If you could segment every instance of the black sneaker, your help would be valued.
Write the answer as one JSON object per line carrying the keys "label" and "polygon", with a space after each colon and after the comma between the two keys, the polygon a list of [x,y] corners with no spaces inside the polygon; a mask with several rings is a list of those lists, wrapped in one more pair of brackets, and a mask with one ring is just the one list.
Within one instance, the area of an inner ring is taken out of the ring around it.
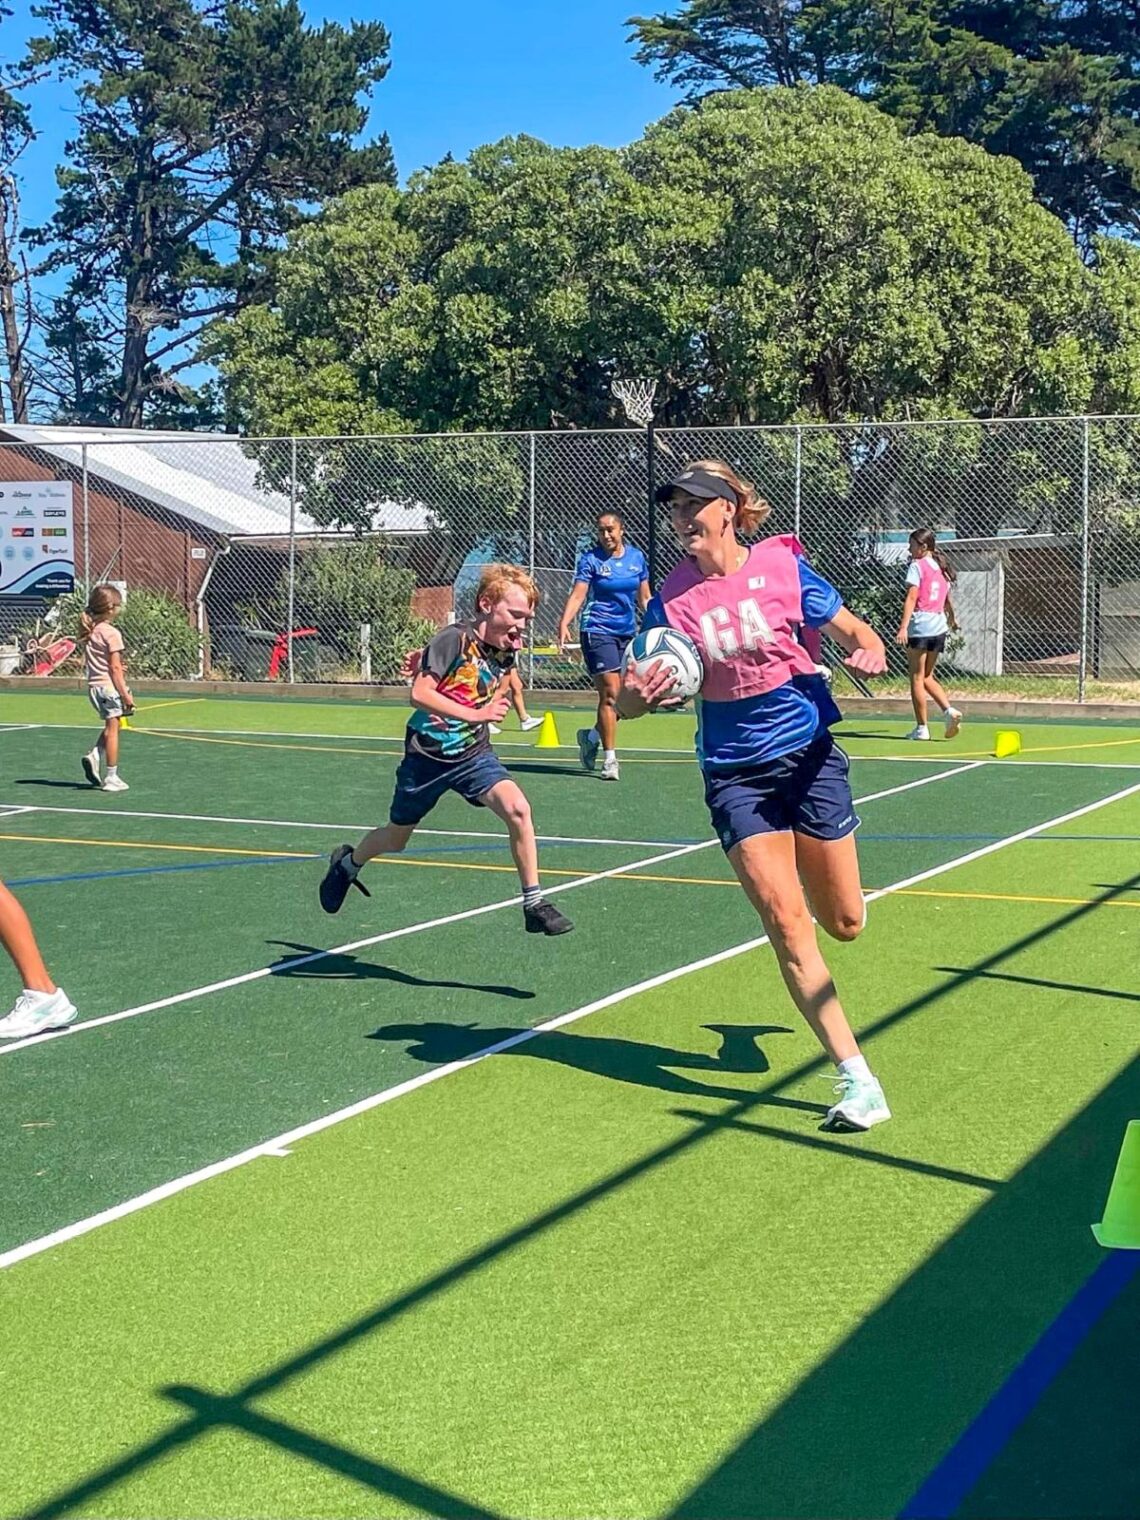
{"label": "black sneaker", "polygon": [[535,906],[524,909],[524,918],[526,933],[539,933],[550,936],[563,934],[571,931],[574,927],[571,921],[563,915],[555,905],[547,901],[539,901]]}
{"label": "black sneaker", "polygon": [[358,877],[350,874],[342,862],[352,854],[352,845],[344,844],[335,848],[330,857],[330,863],[318,890],[321,907],[329,914],[336,914],[343,904],[350,887],[354,886],[368,898],[371,894]]}

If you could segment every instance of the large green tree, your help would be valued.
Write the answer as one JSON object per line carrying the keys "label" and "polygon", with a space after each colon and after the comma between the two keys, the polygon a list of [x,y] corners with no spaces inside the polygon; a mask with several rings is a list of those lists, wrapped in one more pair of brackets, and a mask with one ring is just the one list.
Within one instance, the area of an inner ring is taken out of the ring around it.
{"label": "large green tree", "polygon": [[78,420],[137,425],[175,398],[194,407],[177,377],[196,363],[196,342],[208,324],[246,309],[272,293],[275,256],[283,238],[328,198],[358,184],[395,177],[386,138],[361,146],[369,91],[387,70],[388,35],[380,22],[307,28],[297,0],[49,0],[36,11],[46,28],[29,46],[28,65],[74,83],[77,97],[76,131],[59,174],[60,196],[55,216],[37,235],[68,284],[52,310],[46,352],[62,411]]}
{"label": "large green tree", "polygon": [[676,424],[962,415],[998,416],[1079,409],[1093,399],[1101,370],[1093,298],[1099,275],[1083,265],[1061,223],[1034,201],[1028,176],[1015,164],[959,141],[905,133],[895,121],[835,88],[727,92],[669,115],[626,151],[552,149],[526,139],[507,141],[421,175],[405,193],[378,186],[349,193],[291,239],[279,265],[279,300],[246,313],[215,336],[233,422],[253,431],[331,433],[584,426],[615,419],[607,382],[616,369],[660,377],[661,421]]}
{"label": "large green tree", "polygon": [[1104,228],[1140,229],[1140,24],[1133,0],[870,0],[683,0],[672,9],[630,20],[639,60],[695,97],[710,90],[804,83],[833,84],[873,102],[915,130],[957,135],[1018,159],[1033,177],[1038,197],[1069,225],[1083,245]]}

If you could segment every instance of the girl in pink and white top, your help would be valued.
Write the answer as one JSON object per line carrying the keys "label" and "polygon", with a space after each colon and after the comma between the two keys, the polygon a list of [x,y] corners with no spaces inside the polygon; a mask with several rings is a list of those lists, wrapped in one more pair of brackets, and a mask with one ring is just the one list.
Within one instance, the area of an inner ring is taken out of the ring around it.
{"label": "girl in pink and white top", "polygon": [[[847,665],[868,676],[885,671],[884,646],[874,631],[843,606],[839,592],[807,565],[796,538],[779,535],[748,546],[737,535],[751,536],[770,513],[753,486],[720,460],[697,461],[657,494],[671,509],[673,528],[687,556],[648,605],[644,627],[668,625],[687,635],[700,650],[706,674],[698,702],[697,752],[714,829],[742,885],[762,919],[791,997],[838,1069],[837,1097],[828,1121],[863,1130],[891,1117],[882,1090],[860,1051],[817,943],[814,919],[833,939],[854,940],[866,919],[854,834],[858,824],[848,778],[848,760],[828,731],[840,714],[796,631],[804,625],[825,629],[847,653]],[[670,699],[673,677],[658,663],[642,676],[627,666],[617,706],[623,718],[635,718]]]}
{"label": "girl in pink and white top", "polygon": [[923,527],[910,535],[909,550],[911,558],[906,577],[908,589],[895,642],[907,648],[911,697],[917,726],[907,736],[910,740],[925,741],[930,739],[926,698],[932,698],[942,713],[947,739],[956,737],[962,721],[962,713],[951,705],[943,687],[933,676],[938,657],[944,649],[948,632],[957,628],[949,594],[955,573],[936,546],[936,535],[932,529]]}
{"label": "girl in pink and white top", "polygon": [[[83,771],[91,785],[112,792],[125,792],[129,787],[118,774],[120,720],[134,711],[133,699],[126,683],[123,665],[124,639],[114,623],[122,608],[122,597],[114,586],[102,585],[92,589],[86,609],[81,616],[81,637],[84,647],[89,700],[103,721],[103,731],[94,747],[82,757]],[[100,763],[106,757],[106,779],[101,778]]]}

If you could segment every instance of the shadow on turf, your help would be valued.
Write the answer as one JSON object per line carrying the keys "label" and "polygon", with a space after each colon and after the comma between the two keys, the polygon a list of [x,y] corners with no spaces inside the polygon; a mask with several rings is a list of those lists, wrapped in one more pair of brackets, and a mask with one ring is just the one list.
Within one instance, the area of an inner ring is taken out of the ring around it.
{"label": "shadow on turf", "polygon": [[[327,954],[317,947],[299,943],[275,940],[266,942],[292,953],[271,968],[270,975],[311,980],[383,980],[410,987],[452,989],[468,991],[518,1000],[533,1000],[537,994],[533,991],[508,985],[484,984],[439,978],[421,978],[393,967],[362,959],[345,952]],[[292,954],[305,955],[320,955],[322,959],[300,965],[293,962]]]}
{"label": "shadow on turf", "polygon": [[[770,1062],[755,1040],[764,1035],[793,1032],[785,1026],[716,1024],[703,1026],[721,1036],[722,1044],[716,1056],[636,1041],[554,1030],[531,1035],[529,1030],[432,1021],[399,1023],[380,1027],[366,1038],[381,1041],[407,1042],[406,1054],[433,1066],[467,1059],[490,1047],[528,1034],[529,1038],[501,1054],[549,1061],[617,1081],[673,1093],[740,1101],[741,1088],[716,1086],[681,1075],[673,1068],[717,1074],[761,1074],[770,1070]],[[779,1098],[779,1106],[789,1106],[825,1114],[827,1106]]]}
{"label": "shadow on turf", "polygon": [[[993,1195],[677,1506],[669,1520],[762,1520],[782,1516],[897,1514],[954,1441],[1100,1259],[1086,1223],[1099,1216],[1124,1125],[1140,1105],[1140,1062],[1134,1062],[1008,1182],[958,1173],[961,1181]],[[57,1520],[223,1424],[234,1425],[233,1412],[279,1389],[551,1230],[748,1118],[757,1107],[782,1100],[773,1090],[821,1073],[827,1062],[822,1056],[780,1075],[770,1086],[734,1098],[720,1114],[703,1114],[685,1132],[494,1239],[326,1336],[276,1363],[222,1399],[179,1386],[166,1393],[198,1411],[22,1515],[20,1520]],[[864,1041],[899,1024],[1139,884],[1140,876],[1070,910],[896,1008],[862,1031]],[[1087,1515],[1092,1494],[1100,1515],[1136,1516],[1131,1441],[1120,1444],[1128,1458],[1110,1471],[1089,1456],[1090,1485],[1082,1506],[1049,1509],[1051,1515]],[[941,1511],[966,1515],[1041,1513],[1033,1462],[1013,1475],[998,1500],[975,1487],[976,1503]],[[304,1436],[304,1456],[342,1472],[357,1454]],[[406,1477],[366,1458],[371,1468],[361,1481],[382,1494],[405,1493]],[[1070,1463],[1075,1432],[1067,1428],[1040,1442],[1041,1460]],[[820,1250],[843,1249],[843,1221],[820,1220]],[[1130,1421],[1132,1369],[1124,1358],[1120,1417]],[[889,1249],[889,1220],[882,1220],[877,1243],[864,1234],[864,1249]],[[865,1165],[896,1165],[898,1158],[865,1150]],[[862,1137],[806,1139],[843,1149]],[[787,1139],[753,1124],[758,1138]],[[453,1495],[439,1494],[432,1504],[453,1503]],[[263,1423],[255,1433],[276,1442]],[[1087,1443],[1103,1433],[1079,1431]],[[438,1514],[481,1514],[439,1508]]]}
{"label": "shadow on turf", "polygon": [[70,781],[65,779],[30,778],[16,778],[13,784],[19,786],[31,786],[93,793],[102,789],[84,780]]}
{"label": "shadow on turf", "polygon": [[[1063,982],[1051,979],[1043,979],[997,973],[982,973],[985,979],[1017,984],[1030,987],[1080,993],[1092,996],[1125,1001],[1140,1002],[1140,993],[1130,992],[1094,985]],[[948,967],[939,967],[934,969],[956,975],[962,975],[958,968]]]}

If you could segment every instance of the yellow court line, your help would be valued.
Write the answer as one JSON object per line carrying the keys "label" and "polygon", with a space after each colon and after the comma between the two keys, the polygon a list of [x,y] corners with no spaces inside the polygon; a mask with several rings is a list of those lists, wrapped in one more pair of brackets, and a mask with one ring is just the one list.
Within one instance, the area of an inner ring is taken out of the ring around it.
{"label": "yellow court line", "polygon": [[169,699],[154,703],[148,703],[144,706],[135,708],[136,713],[147,712],[172,705],[190,705],[206,701],[206,698],[195,698],[191,699]]}
{"label": "yellow court line", "polygon": [[29,834],[0,833],[0,840],[7,840],[39,844],[44,843],[120,849],[152,850],[261,857],[270,855],[286,858],[308,859],[314,858],[311,852],[296,852],[267,849],[254,850],[231,847],[199,846],[164,843],[78,838]]}
{"label": "yellow court line", "polygon": [[[254,850],[234,847],[204,846],[5,833],[0,833],[0,840],[57,844],[118,849],[151,850],[251,857],[273,856],[279,858],[316,859],[320,857],[312,852],[298,852],[268,849]],[[1138,909],[1140,902],[1120,901],[1057,896],[918,889],[899,889],[889,895],[965,900],[1013,902],[1053,905],[1093,906]],[[409,867],[491,873],[516,874],[515,865],[418,859],[413,856],[374,856],[375,863]],[[737,887],[739,882],[732,878],[712,878],[616,871],[610,879],[681,885]],[[546,877],[573,878],[580,876],[581,871],[559,868],[541,868],[540,875]]]}
{"label": "yellow court line", "polygon": [[1015,902],[1054,905],[1094,906],[1140,909],[1140,901],[1107,900],[1060,896],[974,892],[941,891],[918,889],[902,889],[890,895],[899,895],[985,901]]}

